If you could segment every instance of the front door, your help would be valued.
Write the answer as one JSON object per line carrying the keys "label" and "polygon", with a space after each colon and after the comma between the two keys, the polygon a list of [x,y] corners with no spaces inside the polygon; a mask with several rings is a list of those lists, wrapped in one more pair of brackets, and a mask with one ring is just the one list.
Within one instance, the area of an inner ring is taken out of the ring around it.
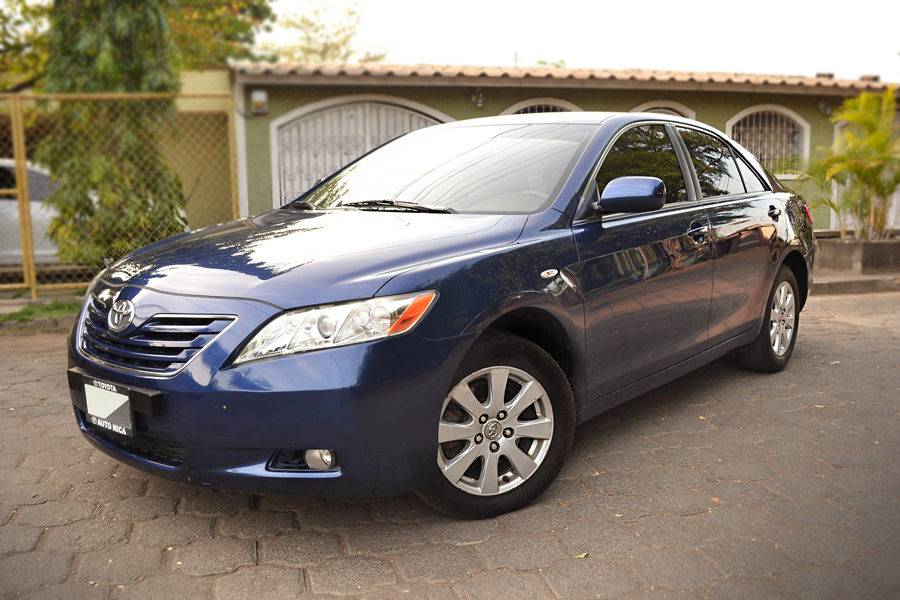
{"label": "front door", "polygon": [[603,215],[575,223],[574,232],[580,262],[571,268],[577,275],[585,301],[587,398],[591,401],[697,354],[706,348],[713,273],[708,231],[709,223],[703,207],[689,196],[679,160],[665,126],[653,124],[630,128],[619,136],[605,158],[596,179],[599,195],[610,180],[627,175],[653,176],[662,179],[667,189],[666,205],[662,209],[644,213]]}

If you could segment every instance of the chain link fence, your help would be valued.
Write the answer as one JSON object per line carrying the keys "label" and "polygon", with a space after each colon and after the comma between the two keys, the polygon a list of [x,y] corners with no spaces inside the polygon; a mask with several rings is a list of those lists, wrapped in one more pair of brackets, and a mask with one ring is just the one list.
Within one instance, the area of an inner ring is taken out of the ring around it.
{"label": "chain link fence", "polygon": [[238,213],[236,160],[231,94],[213,94],[0,95],[0,291],[28,290],[35,298],[40,291],[83,288],[104,264],[155,241],[237,217]]}

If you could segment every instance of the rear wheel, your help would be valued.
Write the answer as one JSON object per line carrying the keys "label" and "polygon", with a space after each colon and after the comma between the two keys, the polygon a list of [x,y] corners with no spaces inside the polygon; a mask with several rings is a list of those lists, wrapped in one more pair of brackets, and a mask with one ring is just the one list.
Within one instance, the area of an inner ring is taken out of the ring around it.
{"label": "rear wheel", "polygon": [[786,266],[781,266],[770,293],[763,326],[756,339],[737,354],[739,362],[747,369],[764,372],[775,372],[784,368],[790,359],[795,345],[799,326],[799,303],[798,286],[793,272]]}
{"label": "rear wheel", "polygon": [[486,518],[525,506],[548,487],[561,469],[572,440],[574,429],[574,404],[570,386],[560,367],[543,349],[524,339],[508,334],[489,332],[472,348],[457,372],[453,386],[444,401],[438,426],[437,475],[434,484],[417,492],[423,499],[438,510],[459,518]]}

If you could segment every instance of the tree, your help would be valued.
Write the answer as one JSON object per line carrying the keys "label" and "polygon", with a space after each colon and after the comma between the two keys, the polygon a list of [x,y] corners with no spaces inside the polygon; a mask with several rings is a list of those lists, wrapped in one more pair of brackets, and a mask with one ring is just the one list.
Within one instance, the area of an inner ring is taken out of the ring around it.
{"label": "tree", "polygon": [[[258,31],[269,31],[269,25],[275,19],[270,0],[201,0],[179,2],[165,1],[160,7],[170,26],[170,35],[179,51],[173,66],[182,69],[198,69],[224,65],[228,58],[264,59],[252,51]],[[47,41],[49,34],[49,16],[52,4],[47,0],[0,0],[0,92],[17,92],[30,87],[41,87],[47,61]],[[70,8],[80,4],[80,0],[71,0]],[[122,0],[110,0],[115,4]]]}
{"label": "tree", "polygon": [[0,92],[14,93],[34,85],[46,62],[46,39],[44,26],[49,8],[47,4],[35,4],[26,0],[2,0],[0,7]]}
{"label": "tree", "polygon": [[[72,100],[60,102],[55,114],[55,131],[39,145],[36,160],[49,168],[57,186],[46,202],[57,211],[48,232],[60,248],[60,260],[98,266],[107,258],[117,258],[139,247],[185,230],[183,185],[159,151],[159,132],[173,117],[173,102],[166,98],[149,100]],[[119,92],[176,92],[180,86],[176,70],[177,53],[163,8],[172,6],[170,0],[55,0],[49,16],[48,59],[44,87],[50,93]]]}
{"label": "tree", "polygon": [[230,58],[256,60],[272,56],[261,57],[253,51],[256,33],[271,30],[269,23],[274,22],[275,17],[269,0],[245,0],[209,1],[198,0],[193,2],[182,2],[166,8],[165,12],[172,29],[173,39],[181,54],[181,68],[191,70],[223,65]]}
{"label": "tree", "polygon": [[895,88],[891,87],[881,94],[863,93],[858,97],[849,99],[832,114],[831,121],[843,125],[831,148],[819,150],[819,155],[801,175],[804,180],[814,182],[821,191],[817,204],[829,206],[839,214],[842,237],[846,237],[848,226],[843,213],[848,213],[853,222],[857,239],[868,240],[886,239],[890,234],[888,220],[891,198],[900,188],[900,127],[896,122],[896,105]]}
{"label": "tree", "polygon": [[278,22],[279,27],[291,31],[296,31],[298,42],[286,45],[271,43],[265,43],[261,45],[262,50],[275,54],[282,61],[302,63],[343,63],[355,62],[364,63],[382,62],[386,57],[386,52],[381,50],[369,50],[362,52],[354,45],[361,20],[361,13],[355,1],[347,5],[339,16],[335,17],[324,0],[316,0],[309,9],[300,14],[292,13],[281,17]]}

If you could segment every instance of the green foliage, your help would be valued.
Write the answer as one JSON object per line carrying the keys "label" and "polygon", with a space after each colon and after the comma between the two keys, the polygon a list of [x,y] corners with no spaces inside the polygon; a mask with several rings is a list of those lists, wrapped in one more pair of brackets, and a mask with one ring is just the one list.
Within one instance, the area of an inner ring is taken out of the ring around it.
{"label": "green foliage", "polygon": [[257,60],[271,56],[258,56],[252,49],[257,31],[269,31],[275,16],[268,0],[233,0],[213,2],[205,0],[179,2],[165,11],[172,28],[173,39],[181,54],[181,68],[191,70],[224,65],[228,58]]}
{"label": "green foliage", "polygon": [[50,6],[24,0],[1,0],[0,5],[0,93],[14,93],[35,85],[46,61],[46,38],[43,25]]}
{"label": "green foliage", "polygon": [[665,183],[668,203],[685,200],[687,192],[674,148],[662,126],[649,125],[631,128],[619,137],[608,153],[597,176],[598,189],[601,195],[607,184],[615,178],[631,175],[657,177]]}
{"label": "green foliage", "polygon": [[[56,130],[39,145],[36,160],[47,167],[58,186],[46,201],[58,211],[49,228],[50,237],[59,245],[61,261],[98,266],[106,259],[117,258],[144,245],[186,230],[182,182],[168,165],[159,148],[160,131],[174,118],[171,99],[61,101],[55,114]],[[51,27],[48,38],[49,59],[45,86],[48,91],[58,93],[97,92],[176,92],[180,84],[174,68],[177,53],[162,8],[172,4],[162,0],[55,0],[50,16]]]}
{"label": "green foliage", "polygon": [[[806,170],[800,173],[802,180],[814,183],[819,192],[813,200],[816,204],[827,206],[839,214],[842,237],[846,237],[850,224],[854,227],[856,238],[864,240],[886,239],[890,233],[888,219],[892,195],[900,188],[900,128],[897,124],[895,89],[891,87],[881,94],[864,93],[856,98],[849,99],[833,113],[831,121],[844,124],[831,148],[819,149],[818,154]],[[847,224],[847,216],[853,223]]]}
{"label": "green foliage", "polygon": [[351,62],[368,63],[382,62],[386,57],[386,52],[381,50],[369,50],[362,52],[356,48],[354,43],[361,20],[361,13],[355,1],[346,6],[341,15],[334,15],[329,9],[329,4],[324,0],[315,0],[308,3],[309,8],[300,14],[293,13],[282,16],[278,22],[279,26],[288,30],[296,31],[297,43],[288,45],[281,45],[270,43],[260,45],[264,51],[275,54],[280,61],[300,63],[347,63]]}
{"label": "green foliage", "polygon": [[566,68],[566,60],[547,61],[543,60],[538,60],[536,65],[540,67],[553,68]]}

